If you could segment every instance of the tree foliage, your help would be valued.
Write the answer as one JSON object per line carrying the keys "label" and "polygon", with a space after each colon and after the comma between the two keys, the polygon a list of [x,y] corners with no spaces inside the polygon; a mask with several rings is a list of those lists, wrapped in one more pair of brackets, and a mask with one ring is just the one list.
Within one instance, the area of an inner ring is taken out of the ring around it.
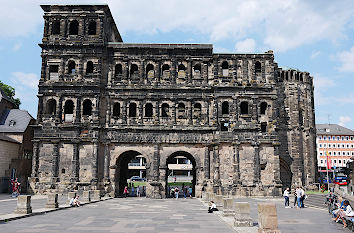
{"label": "tree foliage", "polygon": [[19,98],[15,98],[14,95],[15,97],[15,88],[14,88],[11,86],[6,84],[1,81],[0,82],[0,87],[5,93],[9,98],[10,99],[11,99],[16,106],[16,108],[17,106],[18,108],[21,103],[21,102]]}

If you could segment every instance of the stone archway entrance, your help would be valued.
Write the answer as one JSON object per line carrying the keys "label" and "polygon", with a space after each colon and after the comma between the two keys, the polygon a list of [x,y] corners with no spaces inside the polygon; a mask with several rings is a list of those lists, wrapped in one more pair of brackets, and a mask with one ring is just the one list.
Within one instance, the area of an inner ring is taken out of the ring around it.
{"label": "stone archway entrance", "polygon": [[178,187],[181,196],[184,190],[185,191],[191,187],[192,189],[192,196],[195,196],[196,176],[196,162],[194,158],[190,153],[183,151],[179,151],[171,154],[167,159],[166,163],[167,167],[166,178],[166,197],[171,197],[171,189]]}
{"label": "stone archway entrance", "polygon": [[[146,182],[146,167],[145,169],[146,158],[140,153],[136,151],[131,150],[123,153],[118,157],[116,161],[115,182],[115,196],[118,197],[123,195],[124,187],[128,186],[130,190],[130,195],[134,196],[136,191],[136,187],[135,183],[136,181],[142,183]],[[144,184],[140,184],[140,192],[142,193]],[[128,179],[133,182],[128,183]],[[134,181],[130,179],[133,177]]]}

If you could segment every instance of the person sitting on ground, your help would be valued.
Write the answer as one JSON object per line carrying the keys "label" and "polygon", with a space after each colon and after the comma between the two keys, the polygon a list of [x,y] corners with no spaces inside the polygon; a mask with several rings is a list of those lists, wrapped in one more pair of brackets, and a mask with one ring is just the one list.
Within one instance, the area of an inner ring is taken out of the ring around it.
{"label": "person sitting on ground", "polygon": [[208,209],[208,213],[213,213],[213,211],[218,211],[217,207],[216,209],[216,204],[212,201],[210,201],[210,205]]}
{"label": "person sitting on ground", "polygon": [[78,194],[77,196],[73,197],[70,201],[69,205],[73,207],[79,207],[80,205],[80,201],[78,200],[79,198]]}
{"label": "person sitting on ground", "polygon": [[345,207],[346,210],[342,209],[340,209],[337,213],[337,217],[332,220],[338,222],[340,218],[343,223],[345,229],[347,226],[345,218],[348,217],[352,217],[354,216],[354,212],[348,200],[345,200],[343,203]]}

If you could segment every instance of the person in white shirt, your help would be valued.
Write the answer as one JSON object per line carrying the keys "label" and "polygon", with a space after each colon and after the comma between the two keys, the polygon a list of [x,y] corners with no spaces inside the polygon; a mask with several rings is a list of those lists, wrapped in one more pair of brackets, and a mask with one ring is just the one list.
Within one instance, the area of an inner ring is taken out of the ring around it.
{"label": "person in white shirt", "polygon": [[208,211],[208,213],[213,213],[213,211],[218,211],[217,207],[216,209],[216,204],[212,201],[210,201],[210,205]]}
{"label": "person in white shirt", "polygon": [[289,193],[290,189],[288,188],[286,188],[283,194],[285,201],[285,208],[289,208],[289,197],[290,191]]}
{"label": "person in white shirt", "polygon": [[340,218],[341,219],[343,223],[345,229],[347,227],[347,223],[346,222],[345,217],[352,217],[354,216],[354,212],[351,206],[350,205],[348,200],[345,200],[343,204],[344,204],[345,210],[343,209],[339,210],[337,214],[338,214],[336,218],[334,219],[337,223],[338,222]]}
{"label": "person in white shirt", "polygon": [[69,205],[73,207],[79,207],[80,205],[79,199],[78,201],[79,196],[76,196],[74,197],[70,200]]}
{"label": "person in white shirt", "polygon": [[296,190],[297,202],[297,208],[301,208],[302,204],[301,200],[303,199],[301,198],[303,193],[301,188],[299,187],[298,186]]}

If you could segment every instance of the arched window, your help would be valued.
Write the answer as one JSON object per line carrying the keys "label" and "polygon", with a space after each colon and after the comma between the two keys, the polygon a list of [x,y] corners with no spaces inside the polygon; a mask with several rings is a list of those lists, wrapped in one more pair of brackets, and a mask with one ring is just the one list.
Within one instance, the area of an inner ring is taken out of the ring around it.
{"label": "arched window", "polygon": [[185,104],[183,103],[179,103],[177,108],[178,110],[178,117],[179,119],[184,118],[186,117],[185,112],[186,114]]}
{"label": "arched window", "polygon": [[185,66],[183,64],[179,64],[178,67],[178,72],[181,71],[185,71]]}
{"label": "arched window", "polygon": [[261,64],[258,60],[255,64],[255,71],[256,73],[260,73],[261,71]]}
{"label": "arched window", "polygon": [[267,130],[267,123],[266,122],[262,122],[261,125],[261,132],[266,132]]}
{"label": "arched window", "polygon": [[147,117],[152,117],[153,115],[153,105],[150,103],[146,103],[145,106],[145,112],[144,116]]}
{"label": "arched window", "polygon": [[224,101],[222,104],[222,114],[224,115],[225,114],[229,114],[229,105],[228,101]]}
{"label": "arched window", "polygon": [[163,103],[161,107],[161,116],[164,117],[169,117],[169,105],[167,103]]}
{"label": "arched window", "polygon": [[92,115],[92,104],[91,100],[87,99],[85,101],[84,99],[83,106],[83,115],[88,116]]}
{"label": "arched window", "polygon": [[260,105],[260,114],[264,115],[265,113],[266,115],[266,112],[268,104],[266,102],[262,102]]}
{"label": "arched window", "polygon": [[196,74],[200,74],[201,72],[201,64],[199,63],[197,64],[195,64],[193,68],[193,69]]}
{"label": "arched window", "polygon": [[120,103],[116,102],[115,104],[114,102],[113,109],[113,117],[119,117],[120,115]]}
{"label": "arched window", "polygon": [[70,22],[69,29],[69,35],[78,35],[78,32],[79,24],[77,20],[74,20]]}
{"label": "arched window", "polygon": [[184,65],[183,64],[179,64],[178,67],[178,77],[177,82],[184,82],[185,80],[186,74],[185,69],[186,69]]}
{"label": "arched window", "polygon": [[60,22],[58,19],[56,22],[55,20],[52,24],[52,35],[59,35],[60,33]]}
{"label": "arched window", "polygon": [[92,74],[93,72],[93,62],[92,61],[88,61],[87,63],[86,70],[86,74]]}
{"label": "arched window", "polygon": [[52,99],[49,99],[47,102],[46,113],[48,114],[55,115],[56,113],[56,100]]}
{"label": "arched window", "polygon": [[64,114],[73,114],[74,110],[74,104],[72,100],[68,100],[65,102],[64,109]]}
{"label": "arched window", "polygon": [[152,64],[148,64],[146,67],[146,77],[151,79],[152,78],[154,77],[154,66]]}
{"label": "arched window", "polygon": [[96,21],[91,21],[89,22],[88,31],[88,35],[96,35]]}
{"label": "arched window", "polygon": [[224,61],[222,64],[222,75],[224,76],[228,76],[229,74],[229,65],[227,61]]}
{"label": "arched window", "polygon": [[138,66],[135,64],[131,64],[130,73],[130,75],[134,75],[138,73]]}
{"label": "arched window", "polygon": [[121,75],[122,73],[122,65],[120,64],[116,64],[115,67],[115,76]]}
{"label": "arched window", "polygon": [[137,106],[136,103],[130,103],[129,106],[129,117],[136,117],[136,110]]}
{"label": "arched window", "polygon": [[69,74],[73,74],[73,76],[76,72],[76,63],[74,61],[70,60],[68,63],[68,72]]}
{"label": "arched window", "polygon": [[162,67],[162,72],[169,71],[170,67],[168,64],[164,64]]}
{"label": "arched window", "polygon": [[195,103],[193,109],[193,115],[195,118],[199,118],[201,115],[201,104],[199,103]]}
{"label": "arched window", "polygon": [[295,77],[296,81],[299,81],[299,74],[300,73],[296,72]]}
{"label": "arched window", "polygon": [[303,73],[300,73],[300,81],[303,82]]}
{"label": "arched window", "polygon": [[242,103],[241,101],[240,108],[240,113],[243,114],[248,114],[249,110],[248,109],[248,102],[244,101]]}

